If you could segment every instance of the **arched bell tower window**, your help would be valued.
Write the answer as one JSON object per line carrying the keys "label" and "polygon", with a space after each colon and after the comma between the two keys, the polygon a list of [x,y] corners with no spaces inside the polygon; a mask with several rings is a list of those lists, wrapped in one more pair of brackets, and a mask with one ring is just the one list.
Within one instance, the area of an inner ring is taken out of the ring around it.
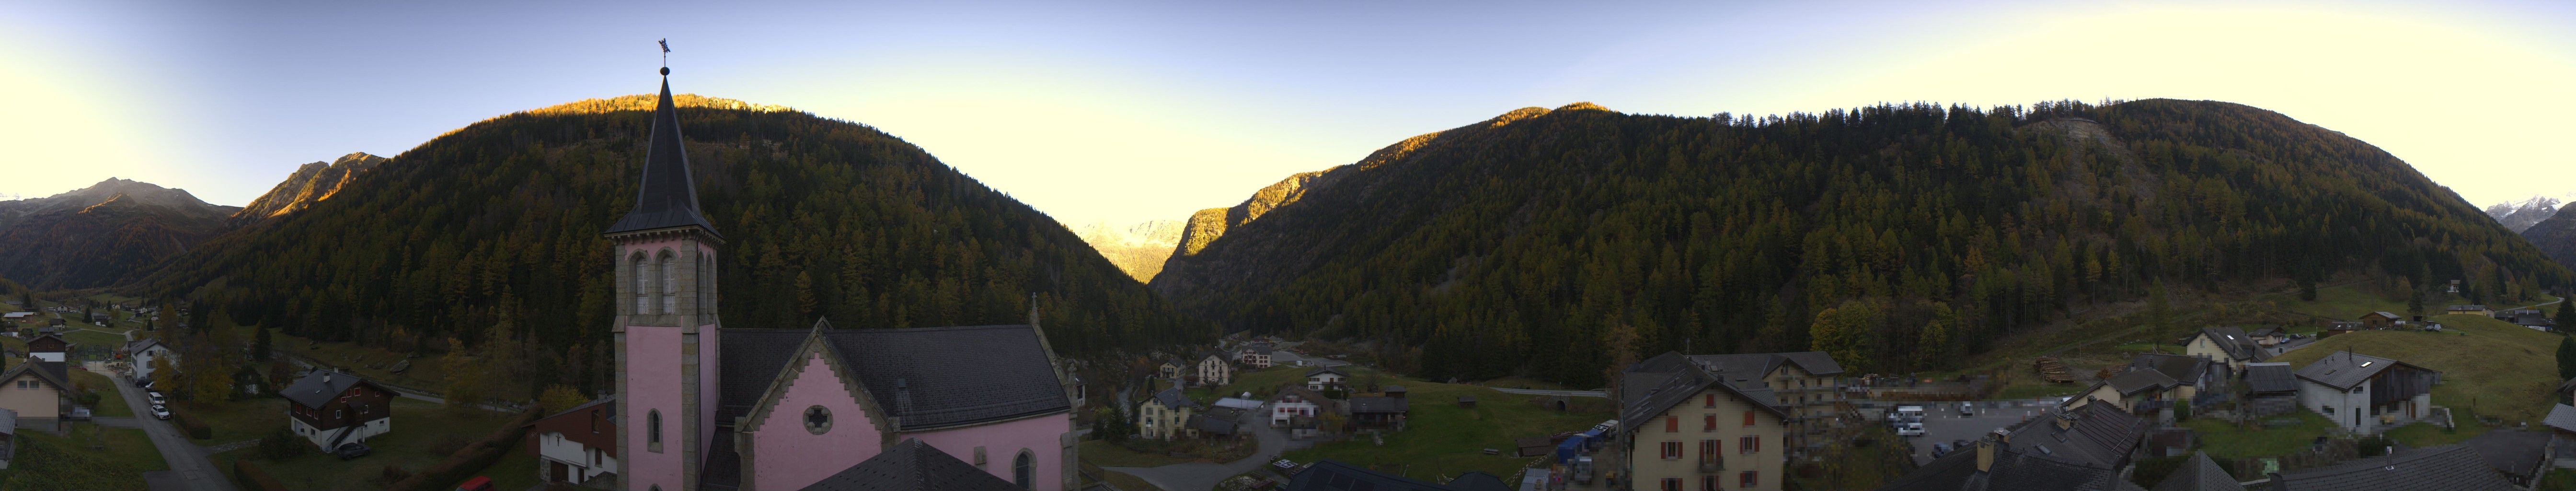
{"label": "arched bell tower window", "polygon": [[676,296],[678,289],[676,285],[676,260],[670,251],[664,249],[661,253],[659,260],[661,314],[672,314],[676,312]]}
{"label": "arched bell tower window", "polygon": [[659,452],[660,446],[662,439],[661,417],[657,409],[648,412],[647,423],[647,436],[648,450]]}
{"label": "arched bell tower window", "polygon": [[651,272],[644,254],[639,251],[633,255],[630,274],[634,279],[633,290],[634,302],[631,314],[640,315],[649,314],[649,297]]}

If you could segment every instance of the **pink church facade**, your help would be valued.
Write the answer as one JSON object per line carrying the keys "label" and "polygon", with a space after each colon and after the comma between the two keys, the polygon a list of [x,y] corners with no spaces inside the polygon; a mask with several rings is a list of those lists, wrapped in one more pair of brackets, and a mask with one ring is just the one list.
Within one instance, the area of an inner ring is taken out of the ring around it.
{"label": "pink church facade", "polygon": [[872,460],[899,446],[908,458],[954,459],[936,468],[981,470],[989,484],[1042,491],[1064,491],[1077,483],[1070,385],[1032,312],[1030,324],[892,329],[832,329],[822,321],[807,329],[724,329],[717,314],[717,258],[724,241],[700,212],[667,80],[653,115],[647,160],[635,208],[604,233],[617,247],[615,346],[620,488],[638,491],[834,490],[887,469]]}

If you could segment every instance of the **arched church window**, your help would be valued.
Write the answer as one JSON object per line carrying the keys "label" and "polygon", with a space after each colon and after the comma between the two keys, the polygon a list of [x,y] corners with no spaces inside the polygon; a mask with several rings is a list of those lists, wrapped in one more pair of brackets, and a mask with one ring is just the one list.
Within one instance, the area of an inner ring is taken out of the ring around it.
{"label": "arched church window", "polygon": [[662,419],[657,410],[653,410],[648,413],[647,423],[648,435],[648,444],[658,444],[662,441],[661,420]]}
{"label": "arched church window", "polygon": [[1023,448],[1015,458],[1013,475],[1015,484],[1024,489],[1032,489],[1035,477],[1033,452]]}

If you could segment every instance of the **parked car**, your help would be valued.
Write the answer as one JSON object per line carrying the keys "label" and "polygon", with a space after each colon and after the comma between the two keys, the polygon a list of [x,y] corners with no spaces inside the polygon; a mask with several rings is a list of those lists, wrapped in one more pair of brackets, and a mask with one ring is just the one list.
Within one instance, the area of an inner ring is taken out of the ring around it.
{"label": "parked car", "polygon": [[163,404],[153,404],[150,408],[153,415],[158,419],[167,420],[172,417],[172,413]]}
{"label": "parked car", "polygon": [[1954,447],[1949,443],[1935,443],[1930,454],[1931,457],[1936,459],[1946,455],[1954,451]]}
{"label": "parked car", "polygon": [[486,476],[477,476],[460,484],[455,491],[494,491],[494,486],[492,480]]}
{"label": "parked car", "polygon": [[1908,422],[1897,428],[1897,434],[1902,437],[1920,437],[1925,435],[1925,431],[1921,422]]}
{"label": "parked car", "polygon": [[371,448],[360,442],[349,442],[341,445],[332,453],[337,456],[342,460],[349,460],[367,455],[371,452]]}
{"label": "parked car", "polygon": [[1961,402],[1958,407],[1959,416],[1968,417],[1974,416],[1974,410],[1973,412],[1974,402]]}
{"label": "parked car", "polygon": [[151,391],[146,393],[150,402],[155,405],[162,405],[167,404],[166,396],[158,391]]}
{"label": "parked car", "polygon": [[146,377],[148,378],[136,378],[132,383],[135,387],[148,389],[153,379]]}

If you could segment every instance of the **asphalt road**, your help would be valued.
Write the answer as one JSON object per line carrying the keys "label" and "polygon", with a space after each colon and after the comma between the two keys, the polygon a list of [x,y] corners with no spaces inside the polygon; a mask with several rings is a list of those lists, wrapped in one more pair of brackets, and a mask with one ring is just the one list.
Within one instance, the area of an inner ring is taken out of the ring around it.
{"label": "asphalt road", "polygon": [[1259,443],[1259,450],[1253,455],[1236,461],[1221,464],[1198,462],[1147,468],[1125,467],[1107,467],[1103,469],[1133,475],[1167,491],[1197,491],[1214,489],[1222,480],[1255,470],[1274,461],[1285,451],[1312,446],[1313,441],[1300,441],[1289,438],[1283,431],[1269,427],[1265,415],[1269,414],[1265,404],[1264,410],[1247,413],[1242,419],[1246,427],[1258,428],[1253,431]]}
{"label": "asphalt road", "polygon": [[1549,390],[1495,388],[1494,390],[1505,393],[1528,395],[1546,395],[1576,397],[1607,397],[1605,392],[1599,391]]}
{"label": "asphalt road", "polygon": [[140,416],[119,423],[131,422],[143,429],[163,456],[170,469],[166,474],[146,473],[147,485],[154,491],[232,491],[236,489],[220,470],[211,463],[205,449],[190,442],[169,422],[150,418],[150,404],[143,390],[133,386],[130,380],[120,374],[111,376],[133,413]]}

